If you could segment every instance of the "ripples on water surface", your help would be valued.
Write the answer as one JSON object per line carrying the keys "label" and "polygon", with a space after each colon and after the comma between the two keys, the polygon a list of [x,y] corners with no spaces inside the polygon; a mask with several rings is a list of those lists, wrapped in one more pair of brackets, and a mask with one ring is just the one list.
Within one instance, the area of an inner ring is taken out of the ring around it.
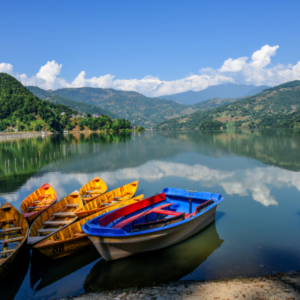
{"label": "ripples on water surface", "polygon": [[264,131],[216,132],[147,132],[140,134],[105,135],[101,134],[54,136],[0,143],[0,189],[1,203],[8,201],[19,209],[23,198],[48,181],[55,189],[61,199],[96,176],[100,176],[112,189],[137,179],[139,183],[137,194],[143,194],[147,197],[159,192],[166,187],[172,187],[221,193],[225,199],[217,208],[216,222],[200,233],[181,243],[162,250],[107,263],[93,249],[53,261],[34,251],[24,251],[12,274],[0,283],[1,296],[7,299],[57,299],[85,292],[135,286],[143,286],[178,280],[200,280],[236,276],[245,276],[300,269],[300,132],[293,130],[268,130]]}

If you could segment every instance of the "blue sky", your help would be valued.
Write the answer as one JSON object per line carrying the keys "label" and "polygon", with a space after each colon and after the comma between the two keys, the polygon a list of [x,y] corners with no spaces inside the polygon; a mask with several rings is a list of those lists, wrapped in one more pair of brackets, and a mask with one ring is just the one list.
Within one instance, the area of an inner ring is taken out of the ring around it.
{"label": "blue sky", "polygon": [[[299,19],[300,1],[180,1],[115,1],[6,1],[1,3],[1,18],[0,71],[10,73],[27,85],[31,84],[46,88],[74,87],[83,86],[108,87],[138,91],[148,95],[155,96],[191,90],[200,90],[210,85],[231,82],[260,85],[261,84],[275,85],[287,81],[300,79],[300,40],[299,35],[300,23]],[[258,50],[256,62],[251,56]]]}

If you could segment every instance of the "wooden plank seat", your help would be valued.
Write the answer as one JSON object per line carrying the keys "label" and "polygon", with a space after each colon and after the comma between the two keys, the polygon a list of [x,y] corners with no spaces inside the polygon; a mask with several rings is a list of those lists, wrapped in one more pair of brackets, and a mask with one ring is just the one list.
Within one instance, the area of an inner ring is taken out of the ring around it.
{"label": "wooden plank seat", "polygon": [[57,228],[47,228],[43,229],[39,229],[38,231],[39,233],[43,233],[52,232],[57,230]]}
{"label": "wooden plank seat", "polygon": [[106,190],[95,189],[93,190],[88,191],[85,193],[89,194],[93,194],[104,193],[105,191]]}
{"label": "wooden plank seat", "polygon": [[42,208],[49,207],[47,205],[45,206],[46,205],[43,205],[39,206],[31,206],[26,209],[33,209]]}
{"label": "wooden plank seat", "polygon": [[83,233],[78,232],[80,233],[74,233],[73,236],[76,237],[85,236],[86,234],[82,232]]}
{"label": "wooden plank seat", "polygon": [[11,222],[14,221],[14,218],[10,218],[12,219],[1,219],[0,222],[1,223]]}
{"label": "wooden plank seat", "polygon": [[63,225],[68,224],[72,221],[47,221],[43,223],[46,225]]}
{"label": "wooden plank seat", "polygon": [[4,244],[13,242],[21,240],[25,239],[24,238],[24,236],[22,236],[20,237],[15,238],[4,240],[2,240],[1,243]]}
{"label": "wooden plank seat", "polygon": [[0,233],[4,233],[14,231],[18,231],[23,229],[20,227],[14,227],[12,228],[11,228],[0,230]]}
{"label": "wooden plank seat", "polygon": [[76,207],[76,208],[80,205],[76,203],[71,204],[73,203],[69,204],[66,204],[65,207]]}
{"label": "wooden plank seat", "polygon": [[33,203],[48,203],[53,201],[53,199],[48,199],[50,200],[43,200],[37,201],[33,201]]}
{"label": "wooden plank seat", "polygon": [[9,249],[11,250],[7,250],[0,252],[0,255],[10,253],[15,251],[17,249]]}
{"label": "wooden plank seat", "polygon": [[59,213],[54,213],[53,216],[60,217],[76,217],[76,216],[75,212],[57,212]]}
{"label": "wooden plank seat", "polygon": [[41,200],[45,198],[47,198],[51,196],[50,194],[44,194],[39,196],[38,195],[37,200]]}
{"label": "wooden plank seat", "polygon": [[155,212],[155,210],[159,210],[173,205],[175,203],[169,203],[162,205],[144,212],[141,213],[131,217],[119,223],[112,227],[113,228],[119,229],[122,228],[128,224],[134,221],[139,218],[147,215],[151,213]]}

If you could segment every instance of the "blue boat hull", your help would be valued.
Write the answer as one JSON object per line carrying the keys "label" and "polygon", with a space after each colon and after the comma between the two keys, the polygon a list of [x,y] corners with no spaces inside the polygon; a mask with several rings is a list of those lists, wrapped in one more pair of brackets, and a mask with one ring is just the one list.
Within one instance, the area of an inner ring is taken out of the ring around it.
{"label": "blue boat hull", "polygon": [[128,236],[120,236],[116,237],[87,235],[103,258],[108,261],[115,260],[140,253],[157,250],[171,246],[184,240],[196,234],[213,222],[214,222],[217,205],[214,205],[212,208],[201,214],[197,215],[186,222],[162,230],[135,235],[135,234]]}

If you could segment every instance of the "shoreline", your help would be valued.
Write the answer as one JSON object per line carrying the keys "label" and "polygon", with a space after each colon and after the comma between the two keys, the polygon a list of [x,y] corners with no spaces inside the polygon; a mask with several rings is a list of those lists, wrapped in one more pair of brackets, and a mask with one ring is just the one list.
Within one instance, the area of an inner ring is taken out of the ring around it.
{"label": "shoreline", "polygon": [[278,300],[285,299],[300,299],[300,271],[292,271],[285,273],[282,272],[270,275],[249,277],[226,278],[207,281],[180,281],[151,286],[152,287],[118,289],[109,291],[90,293],[85,293],[77,296],[64,298],[62,300],[72,299],[77,300],[115,300],[136,299],[159,300],[177,300],[188,299],[193,300],[200,299],[207,300],[218,299],[222,300],[245,299],[245,300],[262,299]]}
{"label": "shoreline", "polygon": [[49,135],[41,132],[13,132],[11,133],[0,133],[0,141],[15,139],[26,138],[40,136],[47,135]]}

